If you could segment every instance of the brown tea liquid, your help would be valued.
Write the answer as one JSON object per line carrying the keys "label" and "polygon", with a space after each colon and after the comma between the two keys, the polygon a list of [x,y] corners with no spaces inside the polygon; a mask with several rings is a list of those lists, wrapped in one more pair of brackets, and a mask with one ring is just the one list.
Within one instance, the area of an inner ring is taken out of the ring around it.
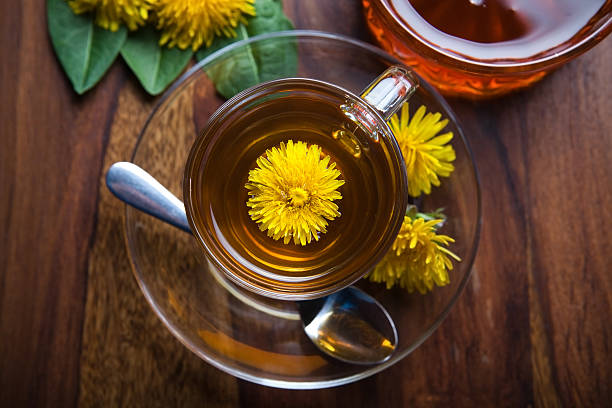
{"label": "brown tea liquid", "polygon": [[[341,282],[350,278],[364,263],[373,262],[380,255],[381,241],[393,220],[389,217],[397,203],[399,176],[389,170],[392,155],[388,141],[383,138],[375,141],[348,120],[339,107],[346,102],[343,98],[307,85],[292,85],[288,89],[272,91],[253,103],[246,103],[223,120],[223,125],[208,132],[213,135],[202,153],[202,164],[194,181],[198,208],[194,215],[195,222],[210,232],[206,244],[214,255],[230,272],[235,280],[243,280],[254,286],[287,293],[322,289],[332,282]],[[343,198],[335,201],[342,216],[328,222],[327,233],[320,234],[319,239],[304,246],[291,242],[287,244],[269,237],[248,214],[248,191],[245,187],[249,171],[256,167],[256,159],[269,149],[289,140],[317,144],[338,168],[345,183],[339,190]]]}
{"label": "brown tea liquid", "polygon": [[[558,49],[578,40],[580,33],[587,30],[595,24],[598,13],[609,13],[612,8],[612,0],[382,0],[363,0],[368,25],[382,46],[414,67],[423,76],[447,94],[493,95],[524,86],[540,79],[546,72],[539,72],[503,74],[493,68],[488,73],[485,66],[476,67],[470,63],[485,63],[499,66],[508,63],[533,60],[545,54],[553,56]],[[441,58],[432,58],[432,48],[455,59],[450,67],[451,62],[439,64]],[[412,28],[419,40],[405,32],[399,21]]]}

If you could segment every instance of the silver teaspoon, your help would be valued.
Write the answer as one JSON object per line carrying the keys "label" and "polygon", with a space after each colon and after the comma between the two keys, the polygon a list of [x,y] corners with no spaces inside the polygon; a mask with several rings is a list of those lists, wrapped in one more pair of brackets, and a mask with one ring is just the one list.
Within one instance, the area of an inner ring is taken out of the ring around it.
{"label": "silver teaspoon", "polygon": [[[318,299],[296,302],[306,335],[324,353],[341,361],[356,364],[380,364],[390,358],[397,345],[397,333],[394,323],[386,310],[373,298],[355,287],[348,287],[333,294]],[[110,191],[118,198],[131,206],[187,232],[191,232],[183,203],[143,169],[130,162],[117,162],[110,167],[106,176],[106,184]]]}

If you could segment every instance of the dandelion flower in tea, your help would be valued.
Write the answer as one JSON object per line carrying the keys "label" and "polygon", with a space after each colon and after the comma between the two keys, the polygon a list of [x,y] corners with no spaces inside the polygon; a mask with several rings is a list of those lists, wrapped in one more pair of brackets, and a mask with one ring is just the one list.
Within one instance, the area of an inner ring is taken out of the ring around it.
{"label": "dandelion flower in tea", "polygon": [[344,180],[337,179],[341,174],[329,157],[322,154],[322,149],[316,144],[308,145],[302,141],[294,142],[290,140],[268,150],[256,160],[257,167],[249,172],[247,187],[250,195],[247,202],[250,218],[259,224],[260,230],[267,231],[267,235],[276,240],[282,239],[285,244],[291,241],[302,246],[319,239],[319,234],[325,234],[328,222],[340,216],[337,204],[333,202],[342,198],[338,188],[344,184]]}

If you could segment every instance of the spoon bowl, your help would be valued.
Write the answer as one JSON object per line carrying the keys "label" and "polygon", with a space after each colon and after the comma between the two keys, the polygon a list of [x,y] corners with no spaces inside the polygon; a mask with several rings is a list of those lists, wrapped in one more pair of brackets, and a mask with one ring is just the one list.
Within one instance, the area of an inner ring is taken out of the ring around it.
{"label": "spoon bowl", "polygon": [[397,347],[397,333],[394,323],[385,309],[373,298],[355,287],[348,287],[340,291],[322,298],[306,301],[298,301],[298,308],[304,327],[305,332],[314,344],[323,352],[337,359],[348,363],[359,364],[377,364],[388,360]]}

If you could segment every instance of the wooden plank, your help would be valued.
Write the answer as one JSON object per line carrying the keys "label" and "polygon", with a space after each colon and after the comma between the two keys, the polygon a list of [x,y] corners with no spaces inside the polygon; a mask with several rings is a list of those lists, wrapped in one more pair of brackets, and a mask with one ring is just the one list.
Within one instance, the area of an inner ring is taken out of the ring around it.
{"label": "wooden plank", "polygon": [[0,294],[0,406],[74,406],[77,396],[79,356],[84,310],[87,254],[94,229],[99,175],[105,140],[114,109],[114,99],[121,80],[118,70],[113,70],[95,90],[80,99],[74,95],[53,53],[46,31],[46,9],[40,2],[24,1],[14,4],[3,2],[0,8],[2,59],[0,81],[2,104],[2,146],[0,150],[1,195],[0,228],[2,232]]}

